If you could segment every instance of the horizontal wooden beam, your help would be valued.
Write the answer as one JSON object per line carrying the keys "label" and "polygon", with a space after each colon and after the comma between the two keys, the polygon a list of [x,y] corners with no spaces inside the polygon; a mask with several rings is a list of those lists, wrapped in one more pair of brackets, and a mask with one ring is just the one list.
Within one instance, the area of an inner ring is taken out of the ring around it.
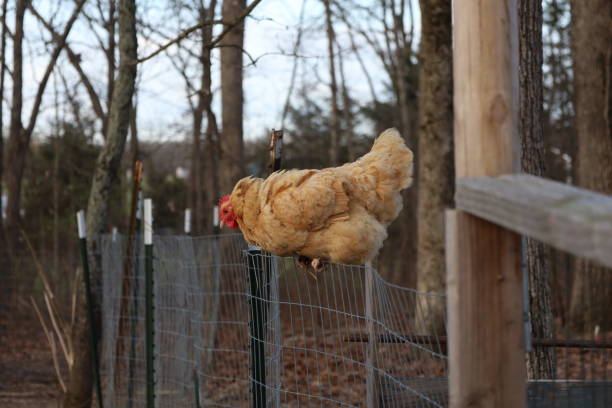
{"label": "horizontal wooden beam", "polygon": [[564,250],[578,256],[594,260],[608,267],[612,267],[612,197],[537,177],[521,174],[495,177],[463,178],[457,180],[455,201],[457,208],[518,233],[534,238],[559,249]]}

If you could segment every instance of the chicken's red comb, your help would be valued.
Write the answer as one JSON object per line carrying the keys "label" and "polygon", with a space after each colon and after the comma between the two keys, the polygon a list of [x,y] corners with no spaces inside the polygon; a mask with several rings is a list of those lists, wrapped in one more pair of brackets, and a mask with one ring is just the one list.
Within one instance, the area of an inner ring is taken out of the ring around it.
{"label": "chicken's red comb", "polygon": [[230,196],[228,195],[225,196],[219,199],[219,207],[224,203],[228,202],[230,200]]}

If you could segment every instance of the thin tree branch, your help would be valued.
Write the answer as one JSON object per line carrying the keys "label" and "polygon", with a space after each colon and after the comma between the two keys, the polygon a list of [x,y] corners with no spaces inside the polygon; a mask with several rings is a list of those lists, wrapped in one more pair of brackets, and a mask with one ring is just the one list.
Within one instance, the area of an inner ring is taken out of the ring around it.
{"label": "thin tree branch", "polygon": [[[356,44],[353,31],[354,30],[352,26],[349,22],[343,8],[339,7],[340,9],[340,17],[348,29],[348,34],[352,52],[355,56],[366,79],[374,104],[378,104],[378,100],[371,76],[366,67],[362,57]],[[335,3],[337,6],[339,4]],[[384,66],[384,60],[383,63]]]}
{"label": "thin tree branch", "polygon": [[78,0],[75,8],[65,27],[63,34],[57,41],[56,47],[53,51],[45,72],[39,85],[32,109],[28,126],[27,125],[25,136],[28,142],[29,142],[32,133],[37,119],[45,88],[49,78],[54,68],[58,58],[66,43],[67,38],[86,0]]}
{"label": "thin tree branch", "polygon": [[[68,43],[65,43],[65,49],[70,62],[77,72],[89,96],[95,113],[100,120],[104,121],[106,117],[106,114],[103,109],[98,95],[88,77],[83,70],[80,63],[81,57],[77,54],[75,54]],[[56,32],[51,24],[44,19],[30,3],[29,8],[30,12],[43,24],[52,35],[54,40],[59,43],[60,39],[60,35]]]}
{"label": "thin tree branch", "polygon": [[[287,116],[294,87],[296,78],[299,59],[295,57],[293,64],[289,86],[282,113],[281,120],[281,131],[284,127],[284,124]],[[299,20],[298,30],[293,50],[294,55],[298,53],[300,48],[303,31],[303,24],[306,0],[303,0],[300,11]]]}
{"label": "thin tree branch", "polygon": [[177,43],[188,36],[195,31],[206,26],[213,24],[222,24],[226,25],[225,29],[213,40],[207,45],[207,48],[211,49],[215,47],[227,34],[230,31],[244,20],[250,13],[262,0],[254,0],[249,6],[244,9],[243,13],[234,20],[228,23],[224,23],[221,21],[212,20],[199,23],[185,30],[175,38],[164,45],[149,55],[137,60],[136,63],[141,63],[150,59],[156,56],[171,46]]}

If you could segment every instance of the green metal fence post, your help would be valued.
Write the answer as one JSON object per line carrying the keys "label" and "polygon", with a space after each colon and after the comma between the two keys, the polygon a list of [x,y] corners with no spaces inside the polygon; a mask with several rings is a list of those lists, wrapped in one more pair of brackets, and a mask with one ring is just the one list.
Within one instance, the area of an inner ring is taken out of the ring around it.
{"label": "green metal fence post", "polygon": [[144,233],[145,255],[145,304],[146,312],[145,316],[146,364],[146,408],[155,408],[155,381],[154,352],[155,348],[154,339],[155,332],[154,328],[153,277],[153,230],[152,203],[151,199],[144,199]]}
{"label": "green metal fence post", "polygon": [[194,392],[195,406],[197,408],[201,408],[200,398],[199,387],[199,378],[196,368],[195,370],[194,368],[193,373]]}
{"label": "green metal fence post", "polygon": [[83,265],[83,271],[88,317],[90,328],[90,343],[92,351],[93,371],[98,403],[99,408],[103,408],[103,402],[100,375],[98,350],[97,333],[94,315],[90,273],[88,260],[87,245],[87,239],[85,219],[85,212],[81,210],[77,212],[77,222],[79,242],[81,257]]}
{"label": "green metal fence post", "polygon": [[[133,282],[131,316],[132,318],[130,324],[130,342],[128,378],[128,408],[132,408],[134,401],[134,381],[136,374],[136,351],[138,316],[139,312],[140,278],[140,266],[141,232],[143,205],[143,195],[142,191],[138,191],[138,195],[137,208],[135,220],[133,256],[132,274],[133,278]],[[128,312],[131,310],[128,307]]]}
{"label": "green metal fence post", "polygon": [[249,275],[249,288],[251,297],[250,302],[250,340],[252,384],[253,408],[266,408],[266,377],[265,354],[265,330],[267,315],[266,295],[268,291],[265,290],[265,282],[262,251],[256,247],[250,247],[246,253]]}

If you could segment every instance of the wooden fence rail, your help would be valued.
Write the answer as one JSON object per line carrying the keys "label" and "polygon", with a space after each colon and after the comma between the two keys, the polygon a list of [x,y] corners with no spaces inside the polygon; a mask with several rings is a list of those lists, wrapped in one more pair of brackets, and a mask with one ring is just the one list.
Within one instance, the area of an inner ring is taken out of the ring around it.
{"label": "wooden fence rail", "polygon": [[612,268],[612,197],[537,177],[523,174],[494,177],[466,178],[457,180],[456,201],[457,208],[518,233],[528,236],[575,255],[593,260]]}

